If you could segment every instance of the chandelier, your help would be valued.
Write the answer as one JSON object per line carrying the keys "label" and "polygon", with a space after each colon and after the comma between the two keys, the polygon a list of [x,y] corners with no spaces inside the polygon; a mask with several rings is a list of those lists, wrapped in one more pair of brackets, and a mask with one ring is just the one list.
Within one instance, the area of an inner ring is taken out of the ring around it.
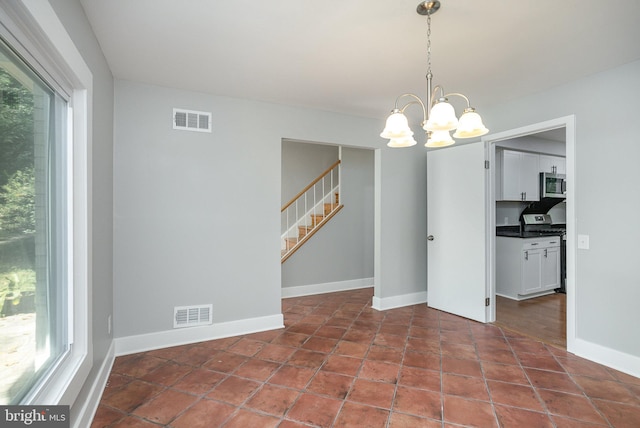
{"label": "chandelier", "polygon": [[[460,93],[445,93],[440,85],[432,87],[433,76],[431,70],[431,16],[440,9],[440,1],[423,1],[417,7],[418,14],[427,16],[427,48],[428,70],[426,75],[427,83],[427,105],[416,95],[409,93],[402,94],[396,99],[394,108],[386,121],[386,125],[380,136],[390,140],[386,146],[397,148],[409,147],[417,144],[404,113],[405,109],[411,105],[418,105],[422,107],[423,117],[422,128],[426,131],[427,139],[425,147],[445,147],[455,143],[449,132],[455,130],[453,138],[471,138],[480,136],[490,132],[484,125],[480,116],[470,104],[468,98]],[[453,96],[460,97],[466,101],[466,107],[458,120],[453,106],[448,102],[448,98]],[[411,99],[399,109],[400,99],[409,98]]]}

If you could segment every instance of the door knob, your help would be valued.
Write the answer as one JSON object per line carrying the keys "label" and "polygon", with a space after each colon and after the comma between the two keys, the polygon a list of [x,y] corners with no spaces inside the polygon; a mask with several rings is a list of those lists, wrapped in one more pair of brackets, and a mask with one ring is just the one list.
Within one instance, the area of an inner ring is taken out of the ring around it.
{"label": "door knob", "polygon": [[434,240],[434,236],[432,235],[428,235],[427,238],[428,241],[432,241]]}

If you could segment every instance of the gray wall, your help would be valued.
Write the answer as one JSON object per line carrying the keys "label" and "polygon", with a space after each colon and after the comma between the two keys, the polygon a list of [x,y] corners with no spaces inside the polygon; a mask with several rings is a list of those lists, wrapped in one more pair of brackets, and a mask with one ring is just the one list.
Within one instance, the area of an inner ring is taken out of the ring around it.
{"label": "gray wall", "polygon": [[[92,305],[91,317],[92,325],[94,366],[80,395],[78,401],[86,397],[112,342],[112,338],[107,329],[107,320],[113,310],[113,147],[113,77],[78,0],[50,0],[50,3],[92,72],[93,78],[92,126],[91,130],[92,149],[90,153],[89,166],[91,173],[91,188],[92,196],[89,221],[92,244],[90,251],[90,270],[92,289],[91,299]],[[77,406],[73,406],[72,413],[77,412]]]}
{"label": "gray wall", "polygon": [[[533,96],[483,110],[483,118],[494,133],[572,114],[576,116],[575,179],[576,233],[590,235],[590,250],[577,250],[576,270],[576,328],[577,338],[640,358],[640,341],[632,326],[640,325],[640,312],[637,307],[640,300],[640,265],[637,261],[640,238],[640,223],[637,218],[640,207],[638,184],[640,180],[640,169],[637,165],[640,154],[637,132],[635,126],[640,109],[634,97],[627,95],[640,93],[640,62],[634,62],[627,65],[582,79]],[[614,108],[603,108],[603,100],[611,99],[611,94],[616,94]]]}
{"label": "gray wall", "polygon": [[[282,286],[287,287],[319,284],[369,278],[374,277],[374,151],[366,149],[342,148],[342,177],[340,202],[345,206],[336,216],[288,259],[282,266]],[[319,168],[313,165],[313,159],[318,159],[320,163],[328,161],[330,166],[333,162],[329,157],[324,158],[319,155],[328,151],[329,146],[299,143],[283,145],[283,189],[286,178],[291,176],[289,162],[299,165],[307,164],[310,170]]]}
{"label": "gray wall", "polygon": [[[127,81],[115,80],[114,219],[114,262],[115,336],[119,337],[171,330],[173,306],[206,303],[214,304],[213,323],[281,314],[280,213],[281,204],[281,139],[328,142],[344,146],[374,148],[384,148],[384,141],[378,135],[384,124],[384,114],[376,120],[164,88]],[[385,148],[381,150],[380,179],[387,188],[380,197],[390,199],[398,213],[380,218],[380,226],[385,233],[378,245],[392,252],[380,262],[383,270],[403,272],[409,283],[383,279],[376,284],[378,291],[393,296],[414,289],[426,290],[426,269],[421,252],[407,254],[391,251],[398,235],[407,235],[402,246],[426,248],[426,233],[404,232],[408,223],[424,230],[424,215],[415,219],[413,205],[426,206],[425,192],[415,186],[416,178],[424,176],[424,162],[415,151],[395,151]],[[213,112],[213,134],[172,130],[172,107]]]}
{"label": "gray wall", "polygon": [[302,189],[315,179],[337,161],[339,157],[339,148],[334,145],[309,143],[305,142],[284,140],[281,146],[281,205],[285,204],[298,194]]}
{"label": "gray wall", "polygon": [[417,293],[426,293],[427,287],[427,220],[427,195],[426,150],[423,144],[419,143],[408,149],[392,149],[377,151],[375,162],[381,173],[380,182],[375,183],[377,211],[380,215],[374,220],[380,240],[375,243],[374,265],[376,282],[375,287],[375,295],[382,299]]}

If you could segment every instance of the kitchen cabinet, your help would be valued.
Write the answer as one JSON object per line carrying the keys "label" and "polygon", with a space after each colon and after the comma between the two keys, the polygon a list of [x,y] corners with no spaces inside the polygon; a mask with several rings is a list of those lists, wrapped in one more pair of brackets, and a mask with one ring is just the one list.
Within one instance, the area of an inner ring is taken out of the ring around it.
{"label": "kitchen cabinet", "polygon": [[546,155],[539,155],[539,171],[544,172],[558,174],[566,174],[566,158],[558,156]]}
{"label": "kitchen cabinet", "polygon": [[560,244],[561,236],[545,236],[537,238],[514,238],[497,236],[496,241],[496,294],[516,300],[521,300],[549,293],[560,286],[560,277],[561,263]]}
{"label": "kitchen cabinet", "polygon": [[501,150],[496,153],[497,162],[496,177],[496,200],[507,201],[539,201],[539,155],[537,154],[507,150]]}

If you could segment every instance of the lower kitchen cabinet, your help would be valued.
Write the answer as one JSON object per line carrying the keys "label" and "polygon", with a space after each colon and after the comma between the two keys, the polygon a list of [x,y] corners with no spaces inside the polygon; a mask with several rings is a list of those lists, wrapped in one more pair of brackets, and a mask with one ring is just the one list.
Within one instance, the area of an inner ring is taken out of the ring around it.
{"label": "lower kitchen cabinet", "polygon": [[521,300],[549,293],[560,286],[561,255],[560,250],[560,236],[532,238],[514,238],[497,236],[496,241],[496,294],[516,300]]}

